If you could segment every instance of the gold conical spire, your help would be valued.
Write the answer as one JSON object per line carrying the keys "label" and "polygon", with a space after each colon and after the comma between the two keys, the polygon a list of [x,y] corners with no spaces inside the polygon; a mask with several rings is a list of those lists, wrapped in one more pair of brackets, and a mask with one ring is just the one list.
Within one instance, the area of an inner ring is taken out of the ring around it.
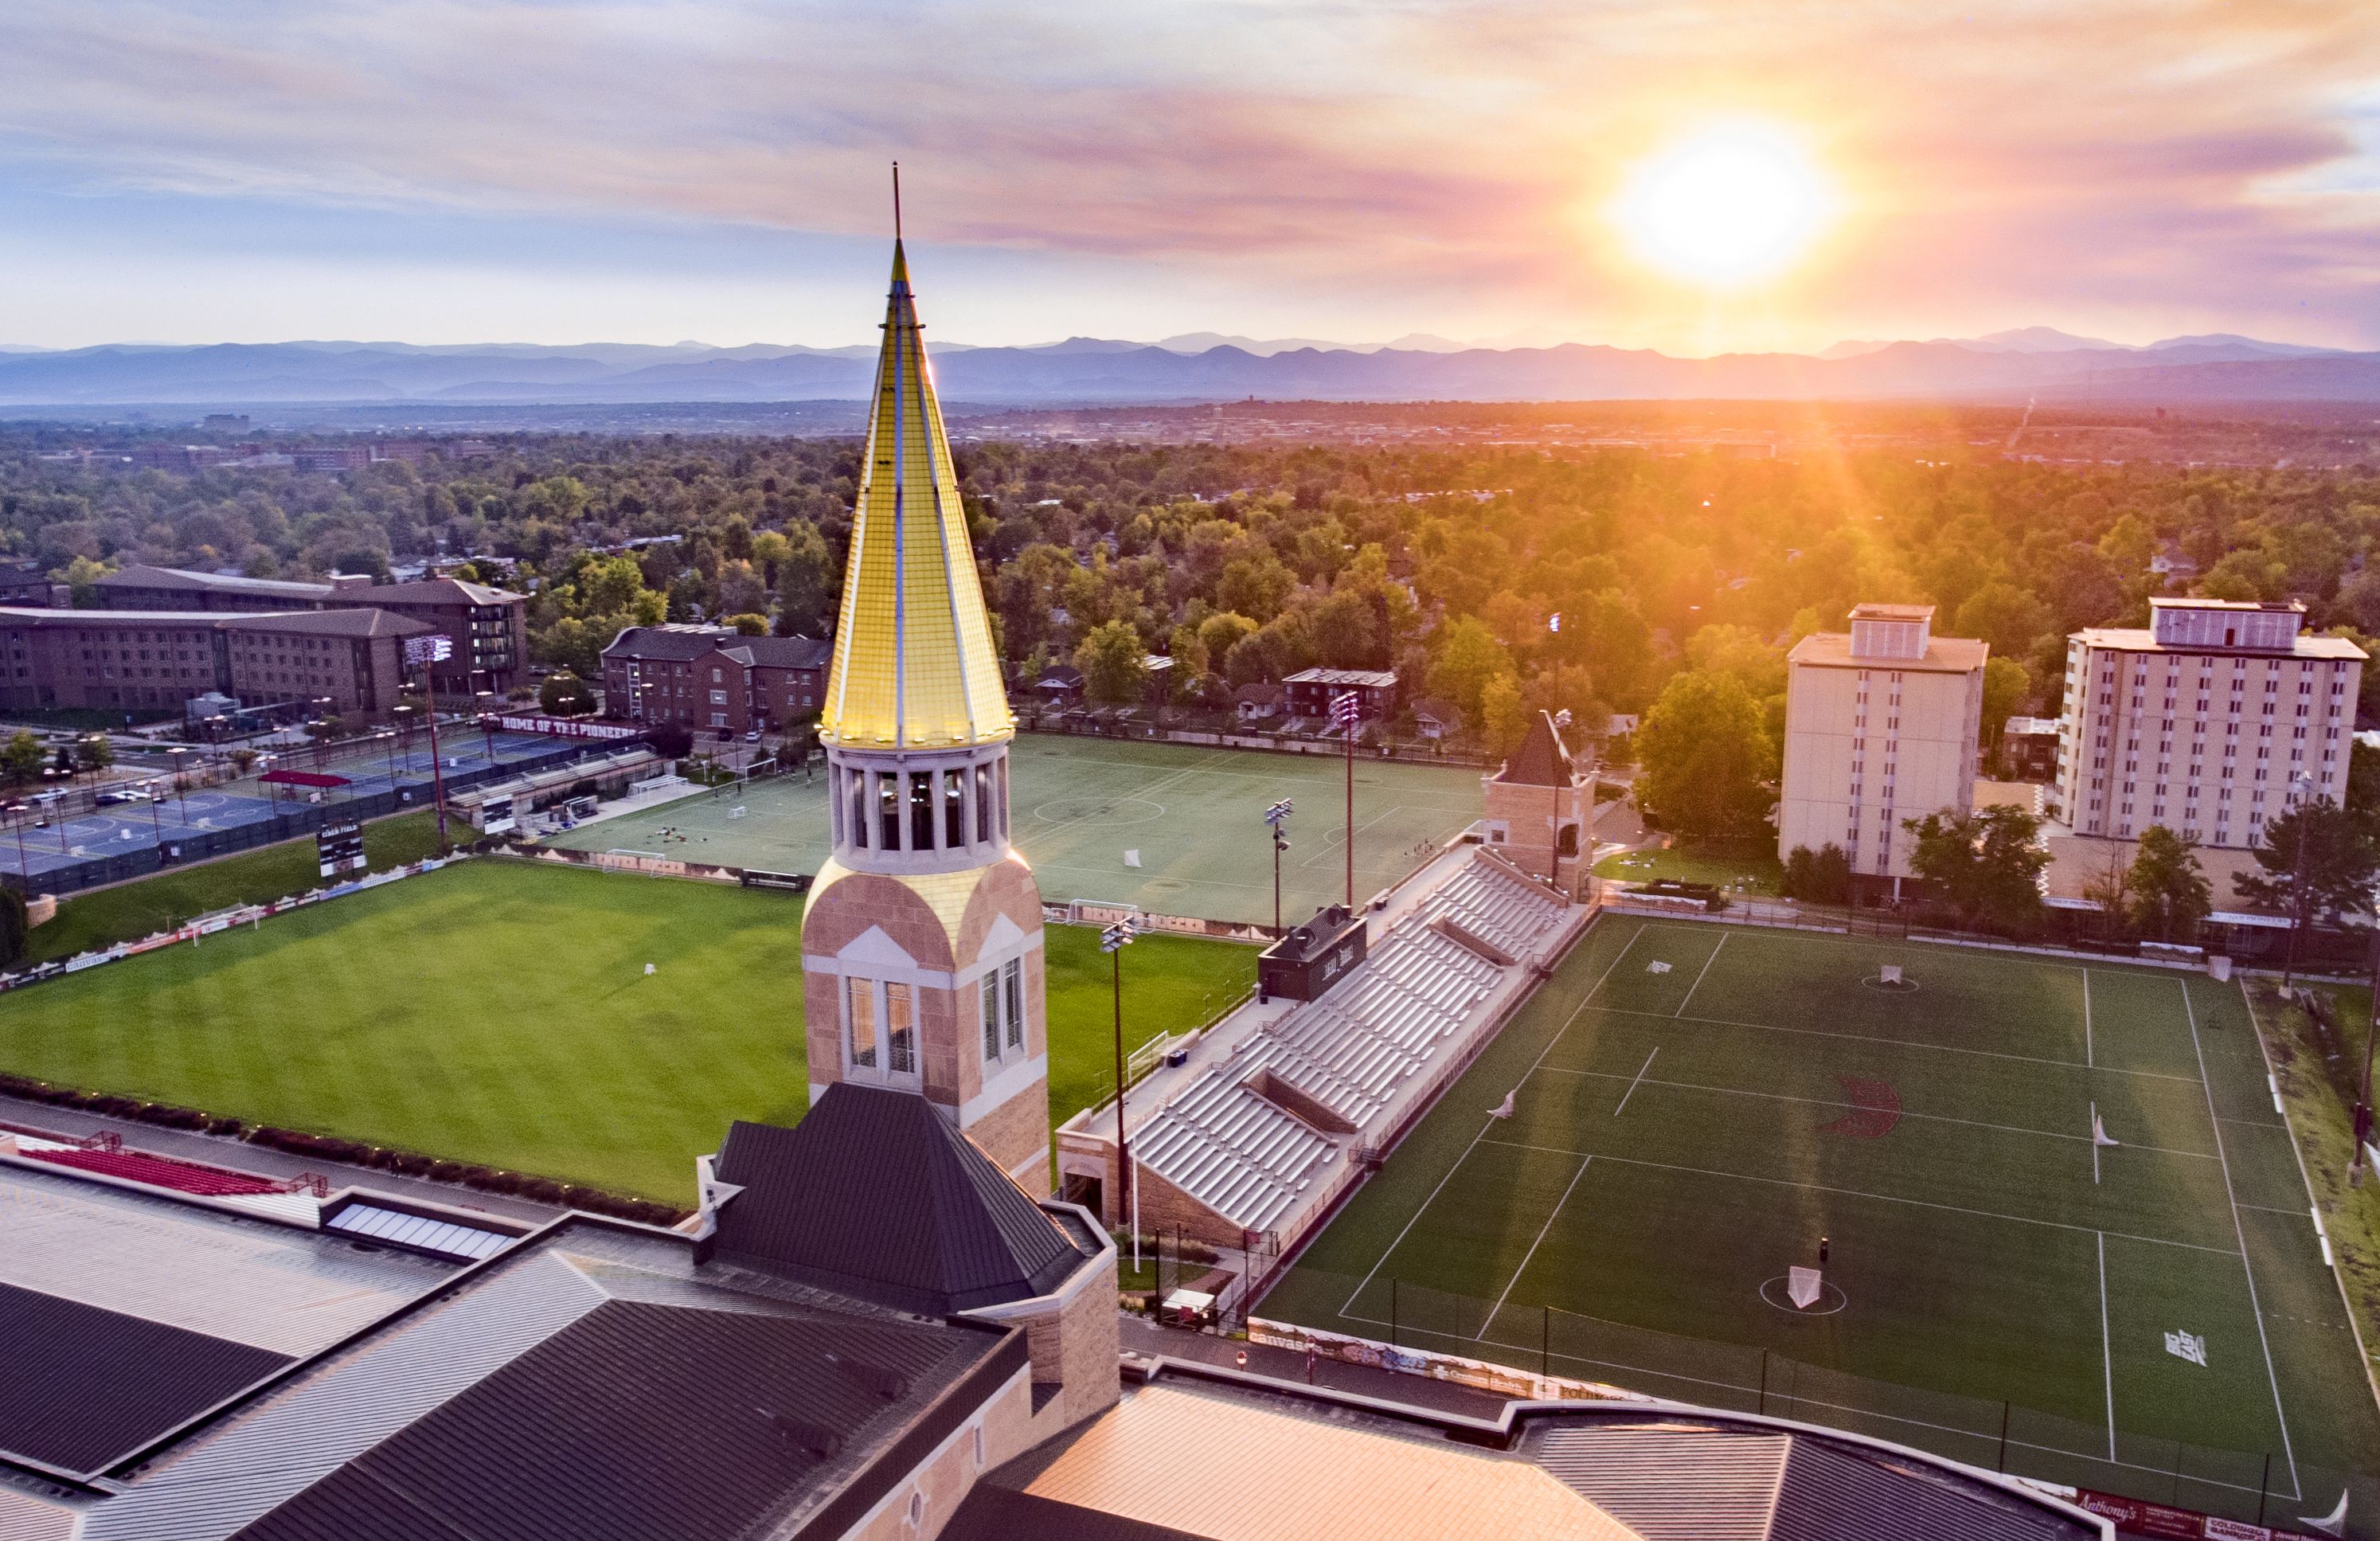
{"label": "gold conical spire", "polygon": [[820,727],[823,741],[843,748],[934,748],[982,744],[1012,737],[1014,722],[1004,693],[945,433],[908,282],[905,253],[896,236],[884,336]]}

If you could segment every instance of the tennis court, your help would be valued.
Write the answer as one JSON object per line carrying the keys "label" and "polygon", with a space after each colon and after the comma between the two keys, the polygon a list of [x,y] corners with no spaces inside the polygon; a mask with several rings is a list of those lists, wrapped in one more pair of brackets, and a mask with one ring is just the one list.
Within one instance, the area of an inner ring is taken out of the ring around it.
{"label": "tennis court", "polygon": [[[1333,758],[1028,734],[1019,737],[1010,758],[1014,843],[1032,865],[1045,898],[1109,900],[1157,912],[1243,922],[1272,919],[1269,838],[1261,816],[1279,798],[1295,802],[1281,873],[1284,916],[1293,924],[1344,892],[1344,762]],[[795,775],[728,788],[567,831],[546,843],[587,850],[633,850],[723,865],[814,872],[830,850],[825,781]],[[1480,817],[1477,770],[1360,759],[1355,762],[1355,893],[1359,903],[1407,872],[1433,848]]]}
{"label": "tennis court", "polygon": [[[2325,1268],[2296,1155],[2275,1105],[2242,987],[2176,972],[1609,913],[1536,997],[1257,1308],[1268,1317],[1616,1384],[1653,1395],[1806,1418],[2035,1476],[2277,1523],[2326,1515],[2350,1483],[2356,1535],[2380,1508],[2380,1418],[2338,1289]],[[1818,1299],[1797,1309],[1789,1270],[1817,1266],[1822,1237],[1828,1252]]]}

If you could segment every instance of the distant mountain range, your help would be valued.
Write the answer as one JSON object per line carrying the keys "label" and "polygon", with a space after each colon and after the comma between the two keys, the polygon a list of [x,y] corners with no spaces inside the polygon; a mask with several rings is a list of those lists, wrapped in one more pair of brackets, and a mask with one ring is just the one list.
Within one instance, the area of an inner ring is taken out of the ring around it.
{"label": "distant mountain range", "polygon": [[[1840,343],[1820,354],[1734,354],[1694,359],[1595,345],[1494,348],[1417,335],[1378,346],[1184,334],[1154,345],[1084,337],[1026,348],[938,345],[937,378],[946,399],[985,405],[1156,403],[1248,398],[1362,400],[1806,399],[2099,400],[2129,405],[2380,400],[2380,353],[2323,349],[2225,334],[2176,337],[2135,347],[2036,327],[1966,339]],[[216,407],[339,403],[517,405],[857,400],[867,394],[874,346],[584,345],[573,346],[302,342],[262,345],[120,345],[50,352],[0,347],[0,406],[166,406]]]}

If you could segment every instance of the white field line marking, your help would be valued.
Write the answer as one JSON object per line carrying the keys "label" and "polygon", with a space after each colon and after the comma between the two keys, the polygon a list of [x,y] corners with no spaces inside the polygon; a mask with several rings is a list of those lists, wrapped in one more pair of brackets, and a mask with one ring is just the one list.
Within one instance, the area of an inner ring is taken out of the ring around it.
{"label": "white field line marking", "polygon": [[1525,1253],[1519,1267],[1491,1308],[1478,1334],[1475,1335],[1475,1341],[1483,1340],[1523,1275],[1551,1226],[1594,1158],[1589,1156],[1583,1160]]}
{"label": "white field line marking", "polygon": [[[1624,1109],[1626,1103],[1641,1082],[1658,1052],[1657,1044],[1648,1053],[1646,1059],[1634,1078],[1630,1083],[1612,1116],[1618,1117]],[[1560,1073],[1559,1066],[1556,1073]]]}
{"label": "white field line marking", "polygon": [[[1353,1319],[1352,1307],[1393,1252],[1437,1197],[1456,1171],[1500,1121],[1490,1115],[1483,1123],[1482,1128],[1456,1162],[1451,1165],[1421,1206],[1416,1208],[1394,1239],[1351,1294],[1339,1315]],[[1642,937],[1646,928],[1641,921],[1639,926],[1561,1026],[1550,1038],[1519,1085],[1524,1086],[1556,1044],[1583,1013],[1595,993],[1600,989],[1627,953]]]}
{"label": "white field line marking", "polygon": [[2113,1067],[2094,1067],[2057,1059],[1821,1029],[1784,1026],[1740,1020],[1696,1017],[1666,1017],[1661,1013],[1629,1008],[1606,1006],[1595,1009],[1611,1013],[1740,1027],[1761,1031],[1818,1037],[1882,1045],[1897,1049],[1918,1050],[1991,1058],[2071,1069],[2096,1069],[2097,1074],[2115,1074],[2194,1084],[2192,1077],[2164,1073]]}
{"label": "white field line marking", "polygon": [[[1633,1159],[1604,1153],[1592,1153],[1606,1161],[1697,1175],[1739,1183],[1754,1183],[1862,1198],[2083,1233],[2095,1233],[2092,1227],[1863,1190]],[[2228,1256],[2241,1256],[2233,1250],[2165,1238],[2119,1232],[2105,1232],[2120,1238]],[[1547,1147],[1496,1140],[1484,1140],[1486,1144],[1575,1156],[1591,1154],[1556,1147]]]}
{"label": "white field line marking", "polygon": [[2093,1044],[2093,1030],[2090,997],[2090,974],[2087,966],[2082,970],[2083,1008],[2085,1022],[2086,1053],[2086,1066],[2095,1066],[2095,1053]]}
{"label": "white field line marking", "polygon": [[1714,948],[1677,1010],[1672,1015],[1683,1019],[1685,1009],[1733,932],[1722,932],[1718,942]]}
{"label": "white field line marking", "polygon": [[2105,1261],[2105,1232],[2096,1232],[2099,1295],[2102,1322],[2103,1354],[2108,1435],[2108,1460],[2116,1460],[2116,1421],[2113,1404],[2111,1340],[2107,1303]]}
{"label": "white field line marking", "polygon": [[2186,978],[2179,979],[2210,1117],[2240,1248],[2240,1256],[2267,1370],[2268,1382],[2274,1400],[2286,1459],[2289,1462],[2293,1501],[2302,1496],[2277,1380],[2251,1263],[2245,1250],[2244,1228],[2223,1147],[2220,1124],[2212,1095],[2211,1083],[2206,1082],[2204,1051]]}
{"label": "white field line marking", "polygon": [[[1652,1077],[1648,1084],[1667,1087],[1857,1111],[1862,1105],[1838,1099],[1811,1098]],[[2069,1141],[2087,1140],[2089,1136],[1926,1113],[1912,1112],[1903,1109],[1900,1117]],[[2188,1159],[2215,1160],[2212,1154],[2142,1145],[2128,1145],[2128,1148]],[[1545,1073],[1611,1080],[1621,1079],[1614,1073],[1597,1072],[1550,1065],[1543,1067]]]}
{"label": "white field line marking", "polygon": [[[1833,1409],[1863,1418],[1895,1423],[1996,1444],[1998,1435],[1797,1394],[1789,1399],[1803,1405]],[[1572,1363],[1755,1395],[1755,1386],[1555,1351],[1550,1357]],[[2048,1446],[2011,1438],[2008,1447],[2088,1460],[2170,1477],[2171,1468],[2150,1466],[2126,1461],[2105,1462],[2105,1458],[2059,1447]],[[1466,1341],[1455,1335],[1369,1317],[1343,1316],[1341,1320],[1384,1328],[1395,1327],[1401,1335],[1440,1338],[1458,1344]],[[2253,1494],[2259,1489],[2209,1476],[2193,1476],[2192,1482]],[[1483,1341],[1496,1346],[1534,1351],[1536,1345],[1491,1339]]]}

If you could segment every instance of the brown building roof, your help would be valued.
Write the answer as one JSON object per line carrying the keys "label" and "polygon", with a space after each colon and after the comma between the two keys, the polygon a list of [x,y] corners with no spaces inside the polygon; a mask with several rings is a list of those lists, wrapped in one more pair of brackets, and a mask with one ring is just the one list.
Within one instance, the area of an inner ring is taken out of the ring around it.
{"label": "brown building roof", "polygon": [[367,590],[358,590],[373,603],[499,605],[504,604],[525,604],[527,596],[451,577],[443,577],[375,586]]}
{"label": "brown building roof", "polygon": [[1504,783],[1554,787],[1569,787],[1575,778],[1575,765],[1549,714],[1539,710],[1522,745],[1508,759],[1495,779]]}

